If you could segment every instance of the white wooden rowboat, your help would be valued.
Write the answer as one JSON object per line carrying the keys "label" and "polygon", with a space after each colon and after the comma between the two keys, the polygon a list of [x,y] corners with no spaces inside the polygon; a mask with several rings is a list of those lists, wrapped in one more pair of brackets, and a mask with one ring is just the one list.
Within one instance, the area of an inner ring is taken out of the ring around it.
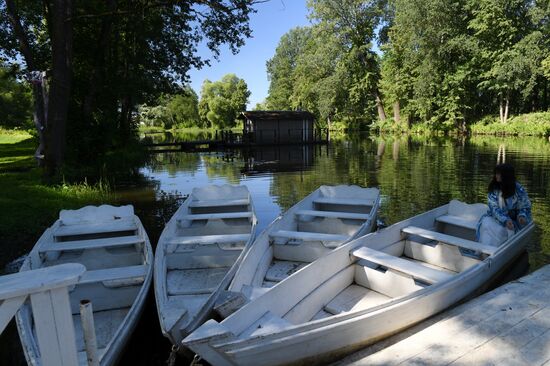
{"label": "white wooden rowboat", "polygon": [[210,316],[212,308],[218,298],[229,285],[242,258],[254,239],[257,220],[250,195],[247,187],[226,185],[220,186],[213,185],[201,188],[196,187],[166,225],[160,239],[156,250],[154,278],[157,308],[162,331],[176,346],[183,338],[201,324]]}
{"label": "white wooden rowboat", "polygon": [[226,301],[216,305],[216,311],[220,316],[225,317],[249,300],[257,297],[267,291],[276,284],[305,266],[348,241],[372,231],[375,225],[380,198],[379,190],[375,188],[362,188],[358,186],[338,185],[340,186],[322,186],[289,209],[257,237],[240,266],[230,286]]}
{"label": "white wooden rowboat", "polygon": [[[86,271],[69,294],[76,336],[79,364],[87,366],[87,359],[79,308],[81,300],[89,300],[92,306],[99,360],[101,365],[111,365],[116,362],[138,321],[144,306],[153,275],[152,267],[153,255],[148,237],[138,217],[134,215],[132,206],[115,207],[107,205],[97,207],[89,206],[76,210],[61,210],[59,218],[40,238],[21,267],[21,272],[66,263],[80,263],[86,267]],[[42,365],[41,358],[37,343],[35,325],[32,316],[31,306],[28,302],[21,308],[16,317],[17,326],[25,355],[29,365]]]}
{"label": "white wooden rowboat", "polygon": [[[485,246],[473,241],[477,219],[487,210],[484,204],[467,205],[456,200],[451,203],[393,225],[380,231],[357,239],[335,250],[295,273],[221,322],[210,320],[185,339],[182,343],[214,365],[251,365],[260,363],[264,365],[325,363],[329,360],[393,334],[449,307],[482,287],[518,255],[522,252],[534,227],[532,223],[508,239],[498,247]],[[478,251],[476,255],[466,255],[464,249]]]}

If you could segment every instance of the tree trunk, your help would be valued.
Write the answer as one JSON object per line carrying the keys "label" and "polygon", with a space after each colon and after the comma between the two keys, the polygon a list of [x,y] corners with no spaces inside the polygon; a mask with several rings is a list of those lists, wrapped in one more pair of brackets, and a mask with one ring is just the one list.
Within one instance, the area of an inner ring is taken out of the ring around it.
{"label": "tree trunk", "polygon": [[543,80],[543,86],[542,105],[542,110],[545,111],[547,110],[549,106],[548,93],[548,82],[545,77]]}
{"label": "tree trunk", "polygon": [[505,123],[504,118],[504,109],[503,100],[502,96],[500,96],[499,109],[499,118],[501,123]]}
{"label": "tree trunk", "polygon": [[507,123],[509,112],[509,94],[507,94],[505,104],[504,114],[503,119],[503,123]]}
{"label": "tree trunk", "polygon": [[[103,82],[105,71],[104,69],[106,56],[105,51],[109,49],[113,19],[112,14],[103,18],[97,44],[96,58],[94,65],[94,69],[90,78],[88,92],[84,99],[83,106],[83,118],[87,123],[91,123],[92,113],[94,109],[95,99],[98,90]],[[107,0],[108,12],[113,13],[116,9],[117,2],[113,0]]]}
{"label": "tree trunk", "polygon": [[393,111],[394,119],[395,123],[400,124],[401,120],[400,111],[400,105],[399,101],[395,101],[393,104]]}
{"label": "tree trunk", "polygon": [[72,36],[72,21],[66,20],[72,16],[73,5],[72,0],[54,0],[52,4],[52,12],[51,17],[52,27],[51,45],[52,51],[52,75],[48,105],[48,127],[46,130],[46,135],[45,162],[48,176],[54,175],[63,164],[66,144],[66,128],[71,86]]}
{"label": "tree trunk", "polygon": [[375,96],[376,104],[378,112],[378,116],[381,121],[385,121],[386,119],[386,115],[384,109],[383,103],[381,99],[380,98],[378,90],[375,91]]}

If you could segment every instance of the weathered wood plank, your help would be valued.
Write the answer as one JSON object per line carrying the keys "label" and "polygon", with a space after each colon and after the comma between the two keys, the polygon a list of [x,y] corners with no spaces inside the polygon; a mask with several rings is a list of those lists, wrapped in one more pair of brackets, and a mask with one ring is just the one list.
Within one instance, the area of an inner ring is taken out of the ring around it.
{"label": "weathered wood plank", "polygon": [[224,199],[222,200],[199,200],[190,202],[189,207],[193,208],[204,207],[209,207],[232,206],[243,206],[251,204],[249,199]]}
{"label": "weathered wood plank", "polygon": [[133,235],[131,236],[127,236],[108,238],[72,241],[56,242],[51,242],[39,249],[41,253],[53,251],[66,251],[88,249],[93,249],[100,248],[126,246],[134,244],[139,244],[144,242],[143,236]]}
{"label": "weathered wood plank", "polygon": [[366,247],[362,247],[352,252],[353,256],[399,271],[431,284],[447,280],[454,276],[446,272],[431,268],[420,264],[387,254],[383,252],[375,250]]}
{"label": "weathered wood plank", "polygon": [[56,237],[71,236],[118,232],[134,231],[138,229],[134,219],[120,219],[118,220],[112,220],[109,222],[98,223],[92,224],[88,223],[84,224],[64,225],[58,227],[52,234]]}
{"label": "weathered wood plank", "polygon": [[83,265],[74,263],[70,263],[50,267],[42,268],[36,270],[21,272],[0,277],[0,300],[27,295],[34,292],[45,291],[55,288],[69,286],[77,282],[79,278],[86,270]]}
{"label": "weathered wood plank", "polygon": [[314,199],[313,203],[324,204],[346,205],[353,206],[373,206],[376,201],[369,199],[359,199],[345,198],[323,197],[318,198]]}
{"label": "weathered wood plank", "polygon": [[336,234],[330,234],[311,232],[290,231],[284,230],[279,230],[270,234],[271,237],[276,238],[293,239],[307,241],[327,241],[342,242],[349,239],[349,236]]}
{"label": "weathered wood plank", "polygon": [[81,278],[78,284],[83,284],[99,282],[116,280],[120,280],[139,277],[145,277],[147,273],[148,269],[148,265],[136,265],[134,266],[120,267],[87,271]]}
{"label": "weathered wood plank", "polygon": [[550,361],[550,305],[548,301],[550,297],[550,264],[540,270],[521,279],[510,283],[425,321],[410,329],[366,348],[339,361],[334,365],[427,365],[431,364],[446,365],[544,365]]}
{"label": "weathered wood plank", "polygon": [[369,214],[355,213],[349,212],[329,211],[307,210],[300,210],[295,213],[298,215],[320,217],[330,218],[347,219],[367,220],[371,217]]}
{"label": "weathered wood plank", "polygon": [[402,232],[412,235],[414,235],[433,240],[436,240],[448,244],[458,246],[463,248],[482,252],[491,255],[495,253],[498,248],[496,247],[488,246],[478,242],[467,240],[453,236],[437,232],[424,229],[419,227],[410,226],[402,229]]}

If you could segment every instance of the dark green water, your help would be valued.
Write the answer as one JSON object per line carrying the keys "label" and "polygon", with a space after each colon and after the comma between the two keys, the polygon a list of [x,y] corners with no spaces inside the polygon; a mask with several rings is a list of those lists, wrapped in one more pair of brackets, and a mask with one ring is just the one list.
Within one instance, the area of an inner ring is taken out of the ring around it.
{"label": "dark green water", "polygon": [[[499,156],[516,167],[518,180],[526,187],[533,205],[533,216],[537,226],[533,240],[528,246],[529,271],[550,263],[550,202],[547,197],[550,189],[550,141],[539,138],[510,138],[476,137],[466,139],[413,137],[397,139],[373,137],[358,134],[335,139],[327,146],[273,147],[247,151],[230,151],[211,153],[161,153],[152,155],[149,163],[140,169],[143,178],[138,184],[134,181],[118,182],[117,195],[120,204],[133,204],[145,227],[154,247],[165,224],[193,187],[209,184],[243,184],[248,186],[254,201],[261,231],[279,214],[300,200],[322,184],[354,184],[367,187],[378,187],[383,195],[379,218],[388,225],[457,199],[467,202],[486,202],[486,186]],[[169,354],[170,344],[161,336],[152,291],[145,313],[120,363],[124,365],[163,365]],[[0,346],[0,364],[23,364],[15,331],[12,326],[0,341],[13,343],[12,347]],[[160,134],[150,136],[155,141],[192,139],[209,137],[188,135],[173,136]],[[525,268],[524,262],[517,265],[519,275]],[[180,364],[188,364],[190,360],[180,359]]]}

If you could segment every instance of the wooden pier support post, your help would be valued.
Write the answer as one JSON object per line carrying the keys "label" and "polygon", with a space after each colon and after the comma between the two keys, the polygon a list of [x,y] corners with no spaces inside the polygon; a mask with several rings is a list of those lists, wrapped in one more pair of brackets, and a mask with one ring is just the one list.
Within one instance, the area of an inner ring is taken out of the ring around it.
{"label": "wooden pier support post", "polygon": [[88,366],[99,366],[99,359],[97,347],[97,343],[93,316],[93,312],[92,303],[88,300],[80,300],[80,311],[81,321],[84,337],[85,349],[87,357],[87,362]]}

